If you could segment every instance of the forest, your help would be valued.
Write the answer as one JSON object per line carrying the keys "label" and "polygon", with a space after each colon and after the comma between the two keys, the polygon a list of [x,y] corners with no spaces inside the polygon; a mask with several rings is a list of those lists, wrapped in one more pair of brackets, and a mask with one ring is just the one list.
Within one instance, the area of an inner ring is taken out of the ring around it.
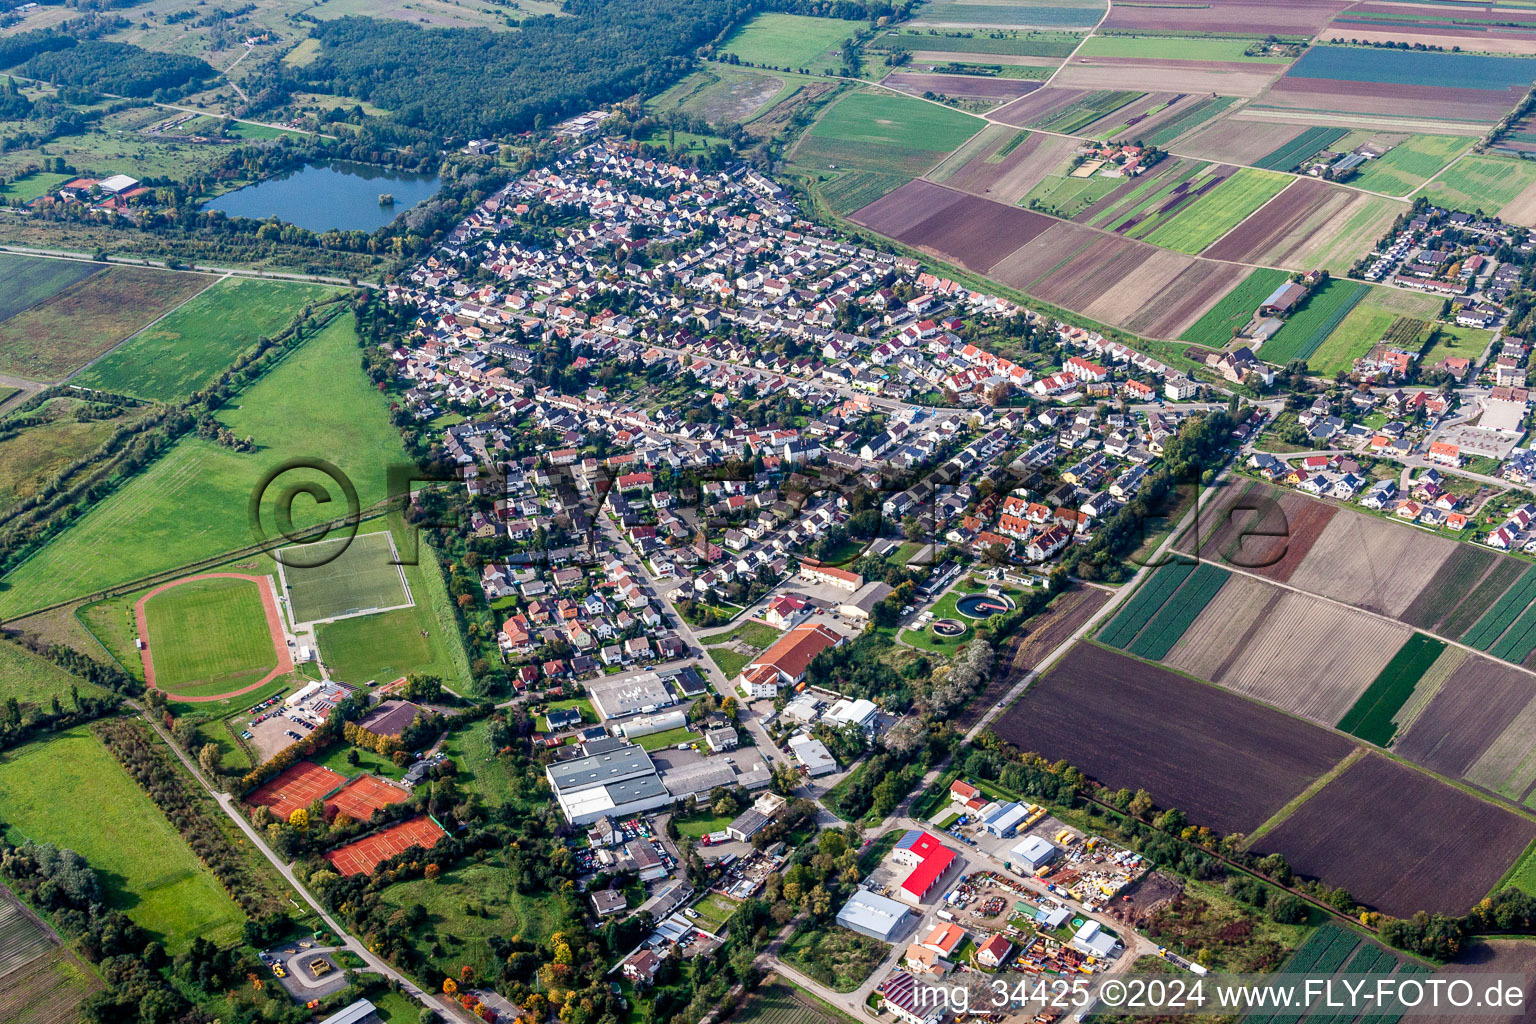
{"label": "forest", "polygon": [[83,87],[121,96],[148,97],[162,90],[177,90],[215,75],[214,69],[202,60],[182,55],[153,52],[127,44],[90,39],[72,46],[47,49],[32,56],[16,69],[19,75],[47,80],[57,85]]}

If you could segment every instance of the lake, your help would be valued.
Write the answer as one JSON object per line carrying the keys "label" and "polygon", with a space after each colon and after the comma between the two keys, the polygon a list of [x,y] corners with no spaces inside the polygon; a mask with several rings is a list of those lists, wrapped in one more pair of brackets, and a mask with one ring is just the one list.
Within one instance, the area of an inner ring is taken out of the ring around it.
{"label": "lake", "polygon": [[[436,193],[441,183],[438,175],[400,171],[344,161],[329,161],[304,165],[298,169],[225,194],[205,204],[204,209],[220,211],[228,215],[262,220],[272,217],[319,233],[331,229],[372,231],[387,224],[402,213]],[[396,201],[391,207],[379,204],[380,193],[391,193]]]}

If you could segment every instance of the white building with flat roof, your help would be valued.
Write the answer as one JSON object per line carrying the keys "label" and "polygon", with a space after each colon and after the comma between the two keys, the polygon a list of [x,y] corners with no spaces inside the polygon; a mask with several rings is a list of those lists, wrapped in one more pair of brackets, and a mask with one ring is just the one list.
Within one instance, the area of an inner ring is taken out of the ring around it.
{"label": "white building with flat roof", "polygon": [[836,916],[836,922],[843,927],[883,942],[892,943],[903,934],[916,917],[907,905],[859,887]]}

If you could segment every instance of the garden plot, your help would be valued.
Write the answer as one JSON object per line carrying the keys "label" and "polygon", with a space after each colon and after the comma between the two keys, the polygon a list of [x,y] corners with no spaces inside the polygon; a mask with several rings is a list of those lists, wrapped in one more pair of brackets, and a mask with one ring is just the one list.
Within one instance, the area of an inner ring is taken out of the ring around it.
{"label": "garden plot", "polygon": [[1249,642],[1238,651],[1230,666],[1213,682],[1329,727],[1344,715],[1413,633],[1408,627],[1290,591],[1275,604]]}
{"label": "garden plot", "polygon": [[1294,586],[1366,609],[1398,618],[1458,548],[1458,542],[1430,535],[1423,531],[1347,510],[1333,517],[1289,582]]}

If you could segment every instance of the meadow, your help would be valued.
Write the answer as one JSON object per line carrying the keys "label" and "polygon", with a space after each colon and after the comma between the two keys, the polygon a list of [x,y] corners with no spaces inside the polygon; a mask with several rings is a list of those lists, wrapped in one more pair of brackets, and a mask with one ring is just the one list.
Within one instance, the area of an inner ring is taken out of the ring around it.
{"label": "meadow", "polygon": [[1051,174],[1042,179],[1021,201],[1021,205],[1067,219],[1071,219],[1089,208],[1126,182],[1124,178],[1100,176],[1075,177],[1061,174]]}
{"label": "meadow", "polygon": [[[136,418],[134,410],[124,410],[122,415],[114,417],[77,419],[75,414],[88,406],[77,399],[60,397],[49,400],[30,414],[43,417],[42,421],[0,439],[0,509],[7,508],[17,501],[30,496],[67,465],[95,450],[121,425]],[[0,432],[6,428],[0,421]]]}
{"label": "meadow", "polygon": [[1421,194],[1435,204],[1469,212],[1481,211],[1493,213],[1511,202],[1536,181],[1536,162],[1521,159],[1472,154],[1463,157],[1423,188]]}
{"label": "meadow", "polygon": [[0,202],[5,202],[13,205],[29,203],[47,194],[73,178],[72,174],[50,173],[36,171],[7,181],[0,186]]}
{"label": "meadow", "polygon": [[158,688],[180,694],[193,684],[219,684],[220,691],[235,689],[262,676],[277,663],[271,635],[267,625],[260,589],[251,581],[228,578],[212,578],[181,583],[148,599],[145,604],[148,638]]}
{"label": "meadow", "polygon": [[858,21],[776,13],[762,13],[754,17],[735,32],[720,47],[721,54],[737,56],[742,62],[793,69],[822,70],[841,65],[840,49],[843,41],[852,37],[864,25]]}
{"label": "meadow", "polygon": [[1119,57],[1153,60],[1179,60],[1287,64],[1290,58],[1272,56],[1247,56],[1243,51],[1258,40],[1247,39],[1207,37],[1199,38],[1157,35],[1108,35],[1098,34],[1089,38],[1077,53],[1081,56]]}
{"label": "meadow", "polygon": [[881,93],[854,92],[833,104],[802,138],[793,155],[794,162],[809,171],[827,170],[828,165],[916,176],[923,173],[985,126],[979,118],[914,98]]}
{"label": "meadow", "polygon": [[0,762],[0,815],[9,841],[19,843],[27,839],[52,843],[80,852],[100,874],[110,902],[151,933],[175,955],[201,935],[221,944],[239,941],[243,915],[207,869],[202,866],[171,825],[98,740],[82,727],[7,752]]}
{"label": "meadow", "polygon": [[57,696],[67,708],[71,706],[70,692],[73,685],[83,695],[97,696],[106,691],[67,672],[50,662],[16,645],[0,641],[0,702],[15,698],[24,708],[46,704]]}
{"label": "meadow", "polygon": [[1176,215],[1162,223],[1143,239],[1148,242],[1188,254],[1196,254],[1221,237],[1286,187],[1292,179],[1285,175],[1247,168],[1240,168],[1208,193],[1183,208]]}
{"label": "meadow", "polygon": [[151,400],[170,402],[184,397],[215,380],[241,353],[253,347],[261,337],[278,334],[306,304],[320,300],[336,290],[324,285],[227,277],[86,368],[74,381],[80,385]]}
{"label": "meadow", "polygon": [[[1307,360],[1310,370],[1319,376],[1330,377],[1339,371],[1350,369],[1355,360],[1365,355],[1391,332],[1398,331],[1394,338],[1405,338],[1404,344],[1410,347],[1421,346],[1428,331],[1428,323],[1438,312],[1440,301],[1437,297],[1402,290],[1371,287]],[[1412,324],[1398,321],[1414,321],[1424,325],[1413,342]]]}
{"label": "meadow", "polygon": [[1486,349],[1492,334],[1486,330],[1437,323],[1431,332],[1429,341],[1421,356],[1421,365],[1433,367],[1446,358],[1458,356],[1474,360]]}
{"label": "meadow", "polygon": [[1223,348],[1232,341],[1235,331],[1242,328],[1252,317],[1260,304],[1289,277],[1284,271],[1261,268],[1253,271],[1183,333],[1181,340],[1212,348]]}
{"label": "meadow", "polygon": [[[358,370],[352,317],[341,315],[220,412],[219,419],[239,437],[253,436],[259,451],[246,455],[191,436],[180,442],[150,468],[120,487],[77,523],[6,576],[0,594],[0,616],[8,617],[212,556],[256,542],[246,511],[253,492],[266,473],[298,456],[323,456],[353,480],[364,508],[386,496],[386,468],[406,461],[383,400]],[[318,508],[303,498],[294,504],[295,526],[336,516],[337,502]],[[320,474],[294,470],[282,474],[279,487],[313,480],[337,498],[337,483]]]}
{"label": "meadow", "polygon": [[894,30],[874,41],[871,46],[916,51],[946,52],[1016,56],[1064,57],[1071,54],[1081,40],[1081,36],[1075,33],[1047,31],[1005,33],[1000,36],[989,33],[962,35],[939,34],[937,30],[927,33]]}
{"label": "meadow", "polygon": [[50,298],[71,285],[105,269],[105,265],[80,261],[32,257],[0,252],[0,321],[6,320],[27,308]]}
{"label": "meadow", "polygon": [[1413,135],[1393,148],[1380,158],[1369,160],[1348,183],[1357,187],[1396,196],[1404,196],[1438,173],[1449,163],[1468,149],[1475,140],[1457,136],[1433,135]]}
{"label": "meadow", "polygon": [[81,279],[0,323],[0,371],[36,380],[57,380],[65,377],[214,282],[212,276],[116,265]]}
{"label": "meadow", "polygon": [[1369,286],[1356,282],[1340,279],[1331,279],[1307,298],[1299,310],[1291,314],[1279,331],[1262,346],[1260,353],[1265,360],[1276,365],[1283,365],[1295,359],[1308,360],[1340,325],[1357,303],[1369,293]]}

